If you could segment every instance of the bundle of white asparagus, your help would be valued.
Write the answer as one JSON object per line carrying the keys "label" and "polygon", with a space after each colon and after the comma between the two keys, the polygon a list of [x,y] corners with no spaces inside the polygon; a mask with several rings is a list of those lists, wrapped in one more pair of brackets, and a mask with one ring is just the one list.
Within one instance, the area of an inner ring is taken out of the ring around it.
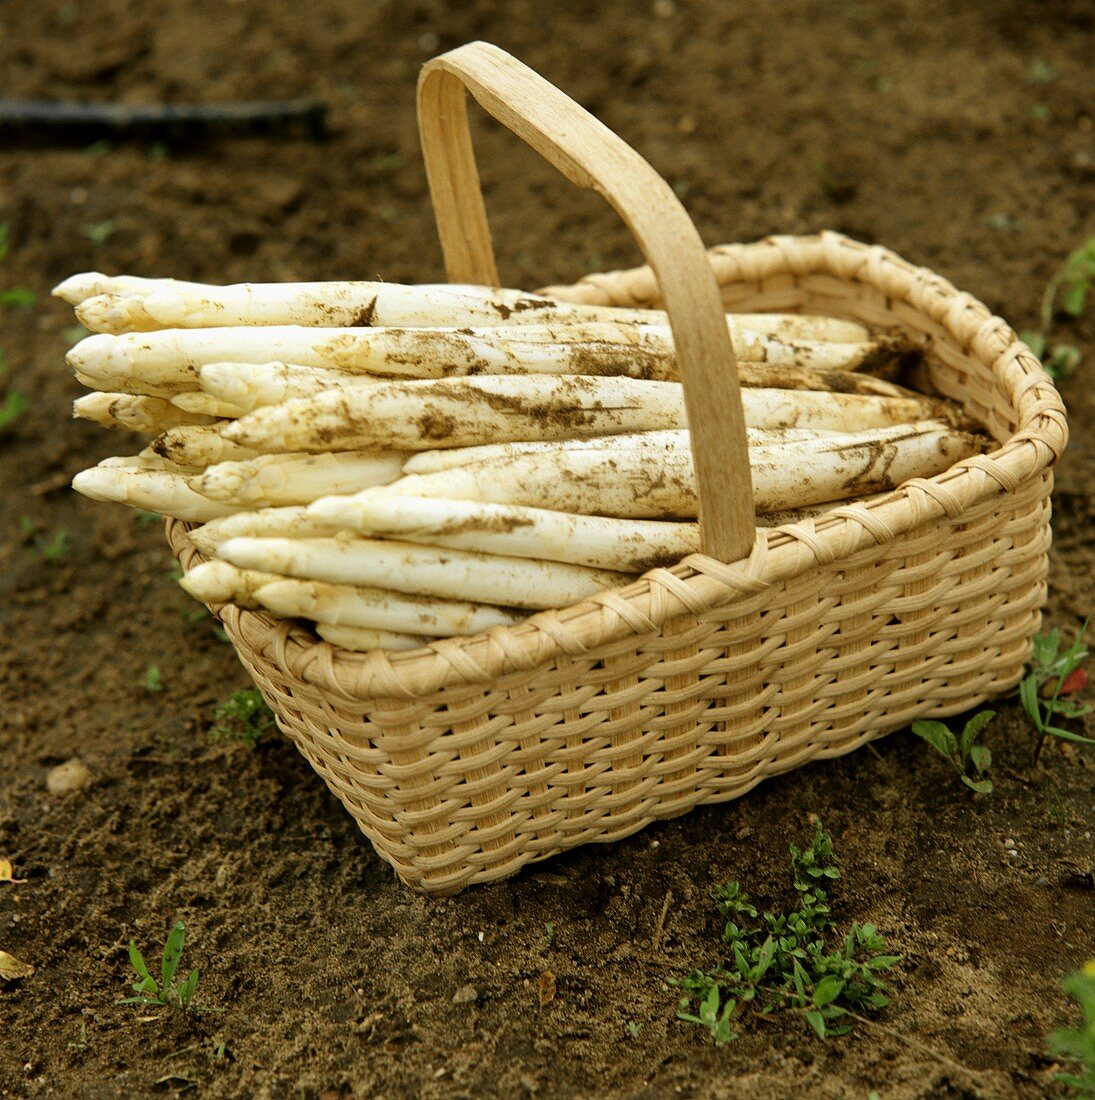
{"label": "bundle of white asparagus", "polygon": [[[415,648],[435,639],[517,623],[530,612],[571,604],[698,550],[697,500],[683,396],[666,316],[658,311],[577,306],[519,291],[466,286],[412,286],[363,282],[221,286],[91,273],[71,277],[54,290],[95,334],[76,345],[67,357],[79,380],[94,391],[74,403],[74,416],[155,437],[138,455],[108,459],[76,476],[73,487],[94,499],[122,502],[198,524],[189,537],[208,560],[182,579],[185,590],[208,604],[233,603],[307,621],[330,643],[353,650]],[[853,322],[810,315],[727,315],[742,386],[758,525],[794,522],[835,504],[890,490],[908,478],[932,476],[988,445],[956,406],[896,384],[920,359],[922,347],[898,334],[874,334]]]}

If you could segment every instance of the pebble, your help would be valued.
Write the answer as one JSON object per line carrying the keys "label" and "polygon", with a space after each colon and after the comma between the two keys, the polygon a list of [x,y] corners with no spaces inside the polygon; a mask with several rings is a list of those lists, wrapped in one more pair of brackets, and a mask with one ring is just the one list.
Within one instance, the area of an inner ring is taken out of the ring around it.
{"label": "pebble", "polygon": [[467,1004],[475,1002],[478,998],[478,993],[474,985],[469,984],[458,989],[453,996],[453,1003],[458,1004]]}
{"label": "pebble", "polygon": [[69,760],[51,769],[46,776],[46,786],[51,794],[61,794],[84,789],[93,782],[94,776],[84,763],[78,757],[74,757]]}
{"label": "pebble", "polygon": [[1048,879],[1044,876],[1038,876],[1035,880],[1035,885],[1041,887],[1048,886]]}

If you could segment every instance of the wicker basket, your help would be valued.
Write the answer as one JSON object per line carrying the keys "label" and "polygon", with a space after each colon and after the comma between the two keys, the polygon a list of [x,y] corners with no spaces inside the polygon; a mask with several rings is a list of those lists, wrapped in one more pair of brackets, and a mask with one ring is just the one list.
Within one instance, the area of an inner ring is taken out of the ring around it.
{"label": "wicker basket", "polygon": [[[521,624],[404,653],[350,653],[321,642],[301,625],[228,605],[215,608],[244,663],[295,743],[405,882],[422,891],[448,892],[511,875],[523,865],[584,843],[612,841],[701,804],[739,797],[763,779],[815,759],[841,755],[920,716],[955,714],[1012,687],[1020,677],[1045,597],[1052,464],[1067,442],[1061,399],[1033,355],[1003,320],[941,278],[890,253],[829,233],[715,248],[705,255],[663,211],[676,201],[642,160],[560,93],[495,48],[475,43],[430,62],[419,89],[423,144],[451,280],[497,283],[467,130],[463,88],[577,182],[605,193],[635,231],[652,266],[589,278],[557,293],[575,302],[667,306],[688,389],[717,409],[720,394],[697,390],[695,359],[712,358],[702,333],[726,333],[720,310],[817,312],[929,337],[931,382],[984,424],[1000,445],[933,478],[912,480],[878,501],[837,507],[816,520],[754,533],[718,500],[704,497],[705,549],[678,564],[564,610],[539,613]],[[201,561],[182,522],[168,520],[167,537],[185,570]],[[713,459],[741,475],[741,438],[714,441]],[[688,405],[702,493],[704,446]],[[688,252],[679,282],[663,250]],[[712,554],[710,547],[745,537],[744,550]],[[643,186],[617,187],[638,162]],[[709,366],[726,373],[729,342]]]}

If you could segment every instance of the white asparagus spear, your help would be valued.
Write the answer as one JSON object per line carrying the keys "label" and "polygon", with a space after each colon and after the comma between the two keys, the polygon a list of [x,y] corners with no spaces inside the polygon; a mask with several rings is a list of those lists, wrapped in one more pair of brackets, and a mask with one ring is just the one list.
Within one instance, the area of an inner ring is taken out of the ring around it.
{"label": "white asparagus spear", "polygon": [[204,467],[170,461],[159,454],[149,445],[142,449],[136,457],[142,459],[146,468],[156,468],[190,477]]}
{"label": "white asparagus spear", "polygon": [[236,507],[207,499],[194,492],[182,476],[168,471],[128,466],[98,466],[77,473],[72,482],[72,488],[91,499],[122,503],[144,510],[157,512],[191,522],[204,522],[238,511]]}
{"label": "white asparagus spear", "polygon": [[322,497],[307,508],[308,517],[366,535],[392,537],[410,542],[515,557],[549,560],[638,574],[656,566],[670,565],[700,548],[698,524],[568,514],[535,508],[457,500],[421,498],[367,490],[356,495]]}
{"label": "white asparagus spear", "polygon": [[375,447],[416,450],[476,444],[489,440],[520,440],[606,434],[650,428],[677,428],[686,426],[683,397],[680,384],[613,378],[531,376],[489,376],[377,384],[360,390],[334,391],[258,409],[223,429],[224,438],[258,450],[273,452],[365,449]]}
{"label": "white asparagus spear", "polygon": [[524,614],[491,605],[403,594],[384,589],[292,579],[282,579],[257,589],[254,597],[264,607],[282,617],[297,617],[331,625],[342,625],[442,637],[478,633],[499,625],[514,625],[524,618]]}
{"label": "white asparagus spear", "polygon": [[[261,363],[273,360],[383,378],[437,378],[473,374],[548,374],[627,375],[631,377],[674,381],[678,377],[670,330],[665,326],[599,324],[468,329],[314,328],[289,326],[173,329],[116,336],[101,334],[87,337],[68,351],[67,362],[79,374],[94,381],[96,388],[165,396],[199,388],[198,370],[203,366],[223,362]],[[786,341],[741,331],[732,334],[737,362],[838,370],[876,369],[879,360],[899,359],[910,350],[907,342],[886,337],[858,344]]]}
{"label": "white asparagus spear", "polygon": [[251,410],[223,400],[203,391],[185,391],[171,395],[170,401],[172,405],[185,412],[220,418],[236,418]]}
{"label": "white asparagus spear", "polygon": [[[584,450],[566,449],[554,454],[531,454],[419,475],[409,475],[377,492],[414,496],[515,504],[570,513],[652,519],[695,519],[697,507],[691,449],[667,444],[663,449]],[[749,453],[756,510],[762,512],[799,507],[895,487],[912,476],[926,477],[943,472],[958,460],[981,451],[982,439],[964,433],[921,423],[860,433],[855,439],[804,441],[771,448],[757,448]]]}
{"label": "white asparagus spear", "polygon": [[95,392],[76,399],[73,403],[73,418],[87,419],[110,429],[134,431],[154,435],[170,428],[182,425],[209,425],[217,422],[215,417],[188,413],[175,407],[162,398],[128,394]]}
{"label": "white asparagus spear", "polygon": [[248,460],[258,457],[261,452],[239,444],[226,438],[221,429],[201,426],[183,426],[165,431],[150,444],[152,451],[165,459],[178,465],[201,468],[222,462]]}
{"label": "white asparagus spear", "polygon": [[[690,445],[688,429],[663,430],[569,439],[500,443],[417,452],[409,455],[403,466],[404,474],[422,474],[480,462],[510,458],[522,454],[545,453],[553,454],[563,449],[663,448],[667,446]],[[787,442],[824,438],[854,438],[848,433],[830,432],[814,429],[792,428],[760,429],[746,428],[749,447],[778,445]]]}
{"label": "white asparagus spear", "polygon": [[401,452],[349,451],[336,453],[268,455],[247,461],[219,463],[190,479],[191,489],[212,500],[254,507],[266,507],[310,502],[321,496],[354,493],[372,486],[389,484],[401,476],[405,455]]}
{"label": "white asparagus spear", "polygon": [[97,463],[98,467],[126,467],[164,470],[168,468],[168,464],[161,457],[154,455],[147,455],[142,452],[138,455],[126,456],[110,456],[101,460]]}
{"label": "white asparagus spear", "polygon": [[[378,282],[287,283],[204,286],[159,280],[74,276],[53,291],[74,304],[84,303],[85,323],[108,326],[94,330],[108,332],[141,331],[146,328],[199,328],[225,326],[255,326],[422,327],[540,323],[557,320],[626,323],[668,324],[664,311],[578,305],[518,290],[443,284],[406,285]],[[744,329],[778,337],[854,343],[867,339],[867,330],[857,323],[824,317],[783,314],[734,314],[732,322]],[[90,289],[94,293],[120,296],[130,308],[118,308],[121,303],[84,301],[92,296],[86,293],[74,300],[74,293]]]}
{"label": "white asparagus spear", "polygon": [[94,295],[113,294],[121,296],[136,295],[146,295],[161,291],[200,292],[207,288],[205,284],[189,282],[167,278],[149,278],[133,276],[109,276],[99,272],[85,272],[70,276],[53,288],[51,294],[75,306]]}
{"label": "white asparagus spear", "polygon": [[[289,506],[241,512],[210,521],[190,531],[187,537],[201,553],[208,557],[215,557],[222,543],[236,537],[270,538],[323,538],[334,537],[344,529],[343,525],[326,523],[309,514],[309,508],[304,506]],[[799,509],[757,514],[757,527],[768,527],[801,521],[836,506],[833,502]],[[659,527],[682,529],[682,543],[690,537],[684,529],[694,525],[659,521]],[[855,500],[870,500],[867,496],[838,503],[850,503]],[[402,535],[404,541],[417,541]],[[698,545],[698,529],[694,545]],[[565,513],[554,513],[566,517]],[[637,521],[626,521],[631,525]]]}
{"label": "white asparagus spear", "polygon": [[[487,441],[530,441],[687,427],[683,391],[678,383],[621,378],[528,376],[487,376],[378,384],[363,390],[336,391],[258,409],[221,429],[225,439],[263,452],[318,451],[381,448],[420,450],[476,445]],[[849,431],[932,418],[943,414],[941,403],[919,396],[894,398],[865,395],[746,388],[741,393],[747,425],[757,428],[797,427]]]}
{"label": "white asparagus spear", "polygon": [[240,410],[241,415],[258,407],[282,403],[287,400],[314,395],[329,390],[372,384],[370,377],[324,368],[272,362],[263,364],[217,363],[200,367],[199,378],[203,391]]}
{"label": "white asparagus spear", "polygon": [[254,596],[260,588],[284,579],[281,575],[251,570],[242,570],[224,561],[210,561],[199,564],[187,572],[179,581],[182,588],[199,601],[211,605],[233,603],[245,608],[256,609],[261,606]]}
{"label": "white asparagus spear", "polygon": [[[198,372],[203,394],[182,393],[171,400],[182,408],[222,415],[239,416],[256,408],[316,394],[332,389],[344,389],[376,382],[370,377],[324,368],[281,363],[251,364],[222,363],[203,366]],[[897,397],[908,396],[910,392],[894,384],[869,375],[833,370],[814,370],[803,367],[779,367],[742,363],[739,367],[739,381],[744,386],[874,394]],[[627,369],[618,374],[628,375]]]}
{"label": "white asparagus spear", "polygon": [[512,558],[415,545],[405,542],[340,536],[332,539],[234,538],[219,545],[220,556],[236,566],[332,583],[382,587],[402,592],[499,605],[537,609],[568,606],[609,587],[629,582],[629,575],[552,562]]}
{"label": "white asparagus spear", "polygon": [[306,506],[269,507],[253,511],[243,511],[211,521],[189,532],[188,538],[202,554],[211,557],[216,554],[220,545],[234,537],[279,537],[283,538],[334,537],[342,529],[320,521],[307,515]]}
{"label": "white asparagus spear", "polygon": [[238,284],[226,286],[160,286],[152,279],[146,291],[135,289],[138,279],[121,284],[77,282],[78,276],[60,285],[70,294],[91,287],[96,292],[75,303],[80,321],[95,331],[114,333],[150,331],[157,329],[295,325],[336,327],[417,327],[470,324],[496,325],[512,317],[552,320],[575,313],[575,309],[522,291],[451,284],[402,284],[375,282]]}
{"label": "white asparagus spear", "polygon": [[194,467],[183,466],[170,462],[146,448],[136,455],[128,456],[112,456],[100,460],[96,467],[117,467],[156,470],[181,475],[186,479],[198,472]]}
{"label": "white asparagus spear", "polygon": [[365,652],[379,649],[397,651],[416,649],[428,645],[431,639],[421,636],[353,627],[316,624],[316,632],[324,641],[348,651]]}

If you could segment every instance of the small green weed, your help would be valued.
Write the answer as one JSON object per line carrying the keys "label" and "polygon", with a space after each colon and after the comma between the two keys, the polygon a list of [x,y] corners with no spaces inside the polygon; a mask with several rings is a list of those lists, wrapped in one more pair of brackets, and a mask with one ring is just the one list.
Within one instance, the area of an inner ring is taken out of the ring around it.
{"label": "small green weed", "polygon": [[[974,744],[982,729],[995,717],[995,712],[986,710],[975,715],[966,722],[962,734],[957,738],[944,723],[933,720],[915,720],[912,725],[913,733],[928,743],[953,764],[963,783],[979,794],[990,794],[994,787],[991,780],[983,777],[993,762],[991,752],[987,746]],[[971,762],[977,778],[971,778],[968,773]]]}
{"label": "small green weed", "polygon": [[1053,1055],[1073,1064],[1073,1070],[1054,1075],[1060,1083],[1080,1094],[1095,1095],[1095,959],[1090,959],[1081,968],[1065,977],[1061,983],[1062,989],[1079,1003],[1082,1019],[1079,1028],[1057,1030],[1049,1037],[1049,1046]]}
{"label": "small green weed", "polygon": [[1063,827],[1069,823],[1074,807],[1072,799],[1064,799],[1049,792],[1045,792],[1046,816],[1048,824],[1056,828]]}
{"label": "small green weed", "polygon": [[69,537],[66,529],[60,528],[47,539],[36,535],[35,542],[36,550],[45,561],[52,562],[59,561],[68,551],[70,547]]}
{"label": "small green weed", "polygon": [[257,687],[234,692],[215,712],[214,720],[217,724],[210,729],[208,737],[211,742],[234,740],[239,741],[253,748],[266,733],[275,727],[274,716]]}
{"label": "small green weed", "polygon": [[29,289],[20,287],[13,287],[0,292],[0,306],[10,308],[29,308],[37,302],[37,295]]}
{"label": "small green weed", "polygon": [[1057,627],[1033,639],[1032,657],[1025,677],[1020,684],[1019,695],[1022,706],[1035,728],[1036,733],[1032,762],[1036,766],[1048,735],[1075,742],[1095,745],[1095,741],[1052,724],[1054,716],[1077,718],[1091,711],[1091,705],[1069,698],[1072,693],[1086,687],[1087,675],[1081,666],[1088,655],[1084,638],[1087,625],[1086,620],[1071,645],[1062,651],[1060,633]]}
{"label": "small green weed", "polygon": [[23,515],[20,519],[20,528],[24,536],[24,540],[32,543],[35,553],[45,561],[55,562],[61,559],[68,551],[70,547],[68,532],[65,528],[60,528],[48,538],[39,532],[38,526],[29,516]]}
{"label": "small green weed", "polygon": [[822,884],[839,878],[831,840],[820,824],[809,847],[802,850],[790,844],[790,865],[799,907],[785,913],[764,912],[757,924],[758,911],[736,880],[715,888],[711,893],[721,916],[726,919],[722,938],[728,949],[728,960],[709,971],[695,969],[677,983],[683,992],[677,1018],[705,1027],[719,1046],[731,1041],[737,1035],[733,1027],[737,1007],[756,1001],[762,1015],[783,1008],[799,1011],[820,1038],[848,1033],[857,1010],[877,1011],[889,1003],[880,973],[893,967],[901,956],[882,954],[887,944],[872,923],[852,924],[844,938],[830,951],[824,936],[833,929],[828,896]]}
{"label": "small green weed", "polygon": [[94,245],[99,246],[104,245],[108,239],[118,231],[118,223],[113,219],[105,219],[99,222],[87,223],[81,227],[81,231]]}
{"label": "small green weed", "polygon": [[8,392],[0,403],[0,436],[9,431],[25,412],[28,406],[26,399],[22,393],[13,390]]}
{"label": "small green weed", "polygon": [[403,153],[396,151],[391,153],[378,155],[373,158],[372,165],[375,170],[382,172],[393,172],[398,170],[405,165],[406,159]]}
{"label": "small green weed", "polygon": [[131,939],[129,946],[129,959],[140,980],[132,985],[135,995],[124,999],[119,1003],[176,1007],[185,1011],[190,1005],[198,985],[199,973],[197,967],[180,983],[176,983],[175,977],[185,944],[185,924],[179,920],[173,927],[166,940],[161,963],[161,979],[158,983],[150,973],[141,953]]}
{"label": "small green weed", "polygon": [[147,669],[142,680],[142,685],[144,689],[150,692],[158,692],[163,690],[164,686],[161,669],[155,665],[151,665]]}
{"label": "small green weed", "polygon": [[[17,308],[26,308],[35,304],[37,296],[33,291],[20,287],[8,288],[0,291],[0,307]],[[0,223],[0,262],[4,261],[8,256],[10,248],[10,236],[9,223]]]}
{"label": "small green weed", "polygon": [[629,1019],[626,1023],[626,1027],[629,1034],[632,1039],[638,1039],[642,1028],[642,1024]]}
{"label": "small green weed", "polygon": [[1036,59],[1031,62],[1028,72],[1028,81],[1033,84],[1046,84],[1051,83],[1059,77],[1060,73],[1058,69],[1041,59]]}
{"label": "small green weed", "polygon": [[1014,216],[1006,212],[999,212],[989,216],[985,219],[988,227],[1001,232],[1016,233],[1020,231],[1023,227],[1022,221]]}
{"label": "small green weed", "polygon": [[1080,317],[1085,309],[1089,293],[1095,283],[1095,237],[1092,237],[1068,256],[1063,264],[1047,283],[1040,306],[1040,329],[1021,331],[1020,337],[1042,361],[1045,368],[1052,378],[1058,379],[1074,371],[1081,361],[1081,352],[1071,344],[1049,344],[1048,334],[1058,313],[1063,313],[1074,318]]}

